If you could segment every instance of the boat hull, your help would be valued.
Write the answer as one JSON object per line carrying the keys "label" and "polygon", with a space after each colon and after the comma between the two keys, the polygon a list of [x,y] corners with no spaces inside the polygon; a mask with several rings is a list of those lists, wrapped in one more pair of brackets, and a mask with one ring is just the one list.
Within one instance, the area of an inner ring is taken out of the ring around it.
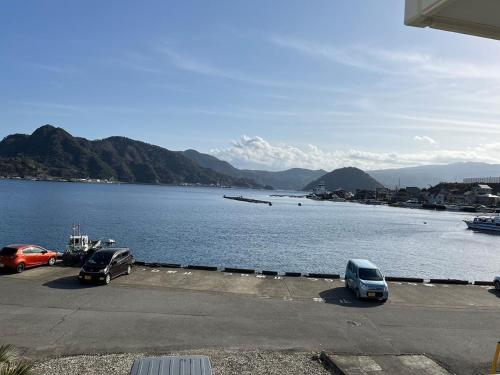
{"label": "boat hull", "polygon": [[468,227],[468,229],[471,229],[477,231],[481,231],[495,233],[499,233],[500,235],[500,226],[499,226],[492,224],[475,223],[471,221],[465,221]]}

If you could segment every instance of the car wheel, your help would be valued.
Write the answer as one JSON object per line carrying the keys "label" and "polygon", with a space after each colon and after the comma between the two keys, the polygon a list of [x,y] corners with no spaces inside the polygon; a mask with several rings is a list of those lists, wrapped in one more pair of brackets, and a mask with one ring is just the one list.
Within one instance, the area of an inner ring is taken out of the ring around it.
{"label": "car wheel", "polygon": [[55,257],[51,257],[50,259],[49,257],[48,264],[50,266],[54,266],[56,262],[56,261]]}
{"label": "car wheel", "polygon": [[359,289],[356,289],[355,292],[356,297],[359,301],[361,298],[361,297]]}
{"label": "car wheel", "polygon": [[497,280],[494,282],[494,286],[496,290],[500,290],[500,281]]}
{"label": "car wheel", "polygon": [[129,275],[131,274],[131,265],[128,265],[127,268],[126,274]]}
{"label": "car wheel", "polygon": [[108,274],[106,274],[105,279],[105,283],[106,285],[110,284],[111,280],[111,276],[108,272]]}
{"label": "car wheel", "polygon": [[19,263],[16,268],[16,272],[19,273],[23,272],[25,268],[25,264],[23,263]]}

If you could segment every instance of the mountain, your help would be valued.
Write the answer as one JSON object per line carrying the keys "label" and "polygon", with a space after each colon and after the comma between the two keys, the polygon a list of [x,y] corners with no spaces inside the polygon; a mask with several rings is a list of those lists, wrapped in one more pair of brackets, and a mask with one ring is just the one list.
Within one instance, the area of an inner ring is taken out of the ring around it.
{"label": "mountain", "polygon": [[351,167],[337,169],[321,177],[305,186],[302,190],[311,190],[320,183],[324,183],[327,190],[332,191],[340,188],[349,191],[354,192],[358,189],[367,190],[374,190],[377,188],[383,186],[379,182],[365,172],[357,168]]}
{"label": "mountain", "polygon": [[327,172],[323,170],[312,170],[300,168],[294,168],[286,170],[274,172],[259,170],[241,170],[247,178],[251,178],[260,184],[273,186],[275,189],[290,190],[300,190],[308,183],[326,174]]}
{"label": "mountain", "polygon": [[238,169],[234,167],[226,161],[223,161],[211,155],[207,154],[201,153],[195,150],[190,149],[180,153],[191,160],[195,162],[202,167],[212,169],[213,171],[237,178],[246,178],[246,176]]}
{"label": "mountain", "polygon": [[421,188],[435,185],[441,182],[461,182],[464,178],[500,176],[500,164],[492,164],[476,162],[462,162],[443,165],[428,165],[395,169],[375,170],[366,172],[386,186],[393,188],[398,185],[403,186],[416,186]]}
{"label": "mountain", "polygon": [[175,184],[190,183],[231,185],[245,187],[260,187],[260,185],[248,179],[228,176],[200,166],[190,159],[176,152],[142,142],[122,137],[112,137],[95,141],[74,137],[63,129],[45,125],[36,130],[30,135],[16,134],[5,137],[0,143],[0,175],[10,175],[44,177],[110,179],[125,182]]}
{"label": "mountain", "polygon": [[298,168],[294,168],[283,171],[274,172],[259,170],[241,170],[234,167],[226,161],[222,161],[211,155],[200,153],[194,150],[187,150],[181,153],[205,168],[209,168],[217,172],[225,174],[233,177],[250,179],[263,186],[271,186],[276,189],[291,190],[300,190],[308,183],[328,173],[323,170],[313,170]]}

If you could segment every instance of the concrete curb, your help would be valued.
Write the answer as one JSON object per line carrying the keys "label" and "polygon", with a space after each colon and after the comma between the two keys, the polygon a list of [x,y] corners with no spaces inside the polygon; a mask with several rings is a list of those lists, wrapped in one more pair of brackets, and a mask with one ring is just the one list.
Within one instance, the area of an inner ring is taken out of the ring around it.
{"label": "concrete curb", "polygon": [[263,275],[273,276],[277,276],[278,274],[278,272],[276,271],[268,271],[264,270],[260,273]]}
{"label": "concrete curb", "polygon": [[[139,260],[134,260],[134,265],[139,266],[155,268],[182,268],[195,270],[214,271],[219,271],[228,273],[257,274],[256,270],[252,269],[225,267],[221,269],[217,266],[193,265],[182,266],[181,264],[173,263],[169,263],[147,262]],[[428,283],[435,284],[470,285],[483,286],[494,286],[493,281],[478,281],[470,282],[466,280],[454,279],[430,279]],[[285,272],[283,276],[292,277],[302,277],[324,279],[340,279],[340,274],[315,273],[311,273],[303,274],[299,272]],[[407,277],[401,277],[387,276],[384,280],[391,282],[401,282],[424,283],[425,279],[421,278]],[[280,272],[276,271],[261,270],[260,274],[270,276],[278,276]]]}
{"label": "concrete curb", "polygon": [[430,279],[430,283],[433,284],[446,284],[463,285],[467,285],[470,283],[466,280],[450,279]]}
{"label": "concrete curb", "polygon": [[148,267],[156,268],[160,268],[161,266],[161,264],[160,263],[152,262],[151,263],[145,262],[144,265]]}
{"label": "concrete curb", "polygon": [[324,367],[331,371],[334,374],[341,375],[345,375],[345,372],[341,370],[329,356],[323,351],[320,354],[319,358]]}
{"label": "concrete curb", "polygon": [[394,277],[388,276],[384,278],[386,279],[384,280],[389,281],[408,282],[419,283],[423,283],[425,279],[421,278],[403,277]]}
{"label": "concrete curb", "polygon": [[223,272],[234,273],[251,274],[255,274],[255,270],[253,269],[249,269],[231,268],[225,268],[224,267]]}
{"label": "concrete curb", "polygon": [[338,274],[332,274],[314,273],[308,273],[306,277],[312,278],[331,279],[340,279],[340,275]]}
{"label": "concrete curb", "polygon": [[182,268],[181,264],[164,263],[160,263],[160,266],[166,268]]}
{"label": "concrete curb", "polygon": [[474,285],[481,286],[494,286],[494,282],[492,281],[474,281]]}
{"label": "concrete curb", "polygon": [[211,271],[218,271],[218,267],[214,266],[195,265],[188,265],[188,266],[184,268],[189,269],[200,270]]}

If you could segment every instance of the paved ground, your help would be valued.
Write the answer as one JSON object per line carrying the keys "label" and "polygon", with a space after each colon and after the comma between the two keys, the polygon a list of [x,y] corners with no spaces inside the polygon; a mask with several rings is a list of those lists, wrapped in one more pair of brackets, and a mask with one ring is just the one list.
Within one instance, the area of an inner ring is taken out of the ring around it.
{"label": "paved ground", "polygon": [[131,275],[115,279],[110,286],[80,286],[75,277],[78,269],[58,267],[42,267],[17,275],[0,275],[0,340],[24,348],[26,355],[34,358],[93,353],[162,352],[199,349],[279,350],[288,349],[356,354],[426,354],[438,363],[459,374],[483,373],[487,371],[500,334],[500,300],[494,290],[485,287],[390,283],[391,298],[388,303],[356,302],[340,280],[275,277],[163,268],[155,269],[136,267]]}
{"label": "paved ground", "polygon": [[394,374],[415,375],[427,374],[438,375],[449,375],[449,372],[431,359],[423,355],[371,355],[373,356],[336,354],[328,354],[327,360],[332,368],[344,375],[390,375]]}

